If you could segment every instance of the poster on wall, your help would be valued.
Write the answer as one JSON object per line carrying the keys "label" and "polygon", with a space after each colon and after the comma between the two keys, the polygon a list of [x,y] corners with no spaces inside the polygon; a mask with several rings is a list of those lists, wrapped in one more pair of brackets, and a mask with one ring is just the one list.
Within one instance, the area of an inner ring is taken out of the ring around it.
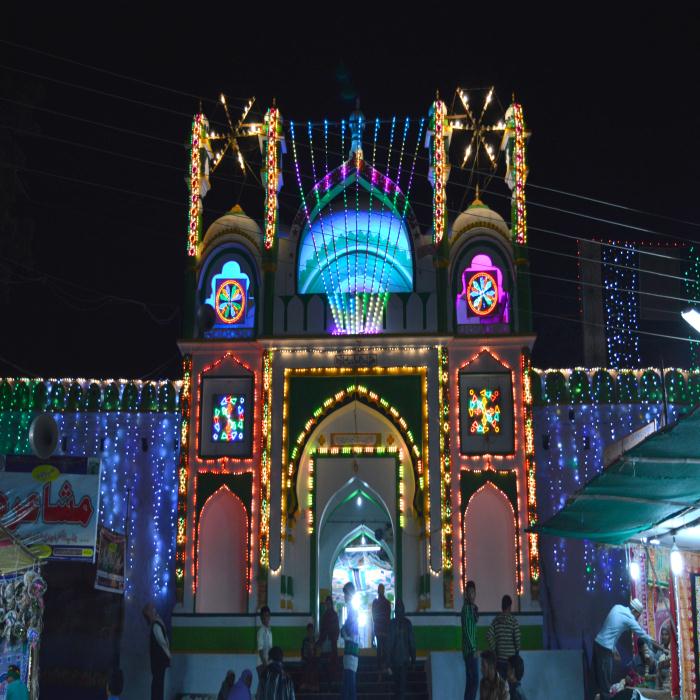
{"label": "poster on wall", "polygon": [[101,526],[99,539],[97,559],[97,567],[95,585],[96,589],[124,595],[125,581],[124,570],[126,538],[124,534],[114,532]]}
{"label": "poster on wall", "polygon": [[460,453],[466,455],[490,454],[497,455],[514,453],[513,400],[512,381],[511,372],[491,373],[474,373],[462,371],[459,377]]}
{"label": "poster on wall", "polygon": [[65,560],[94,561],[99,511],[100,477],[100,459],[81,457],[53,457],[46,459],[23,455],[8,455],[0,458],[0,517],[7,523],[6,528],[21,538],[32,542],[32,551],[40,557]]}

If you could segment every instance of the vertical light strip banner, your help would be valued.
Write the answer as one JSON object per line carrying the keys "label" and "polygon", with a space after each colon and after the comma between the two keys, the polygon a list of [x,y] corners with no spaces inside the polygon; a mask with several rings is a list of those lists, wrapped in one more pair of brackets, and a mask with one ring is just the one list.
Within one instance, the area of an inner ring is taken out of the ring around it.
{"label": "vertical light strip banner", "polygon": [[449,359],[447,347],[438,346],[438,372],[439,376],[438,393],[439,425],[439,444],[441,483],[441,540],[442,548],[444,607],[451,608],[454,604],[453,575],[453,545],[452,522],[451,483],[450,407],[449,386]]}
{"label": "vertical light strip banner", "polygon": [[433,186],[433,208],[434,244],[438,247],[444,238],[445,230],[446,208],[445,190],[446,176],[446,164],[447,156],[445,148],[446,124],[447,113],[445,103],[438,99],[433,103],[432,116],[433,122],[432,126],[433,138],[431,159]]}
{"label": "vertical light strip banner", "polygon": [[260,485],[260,536],[259,540],[260,546],[260,574],[269,569],[270,539],[270,507],[271,483],[272,409],[272,372],[273,350],[265,350],[263,357],[263,398],[261,466]]}
{"label": "vertical light strip banner", "polygon": [[191,355],[185,355],[183,359],[183,380],[180,398],[181,422],[180,449],[180,459],[178,473],[177,527],[176,536],[176,601],[181,604],[184,600],[184,583],[186,563],[186,554],[187,504],[189,473],[189,442],[191,407],[191,395],[192,361]]}
{"label": "vertical light strip banner", "polygon": [[[524,443],[525,458],[524,463],[526,480],[527,516],[527,527],[531,528],[537,523],[536,472],[533,417],[533,399],[531,383],[531,362],[528,352],[522,352],[521,358],[523,405]],[[538,535],[533,532],[528,532],[529,574],[533,598],[537,597],[540,578],[540,564]]]}
{"label": "vertical light strip banner", "polygon": [[525,245],[527,241],[527,222],[525,188],[527,173],[525,136],[525,127],[522,106],[517,103],[513,103],[512,108],[514,136],[514,149],[513,153],[515,169],[515,186],[513,196],[513,206],[512,218],[514,225],[514,232],[515,242],[520,245]]}
{"label": "vertical light strip banner", "polygon": [[190,161],[189,180],[189,212],[187,246],[187,255],[193,257],[197,255],[197,246],[199,241],[201,228],[202,208],[201,194],[202,178],[201,150],[203,146],[203,138],[206,122],[205,114],[197,113],[194,118],[192,127]]}
{"label": "vertical light strip banner", "polygon": [[265,119],[266,129],[265,168],[264,174],[266,191],[265,208],[265,220],[264,247],[266,251],[270,251],[273,246],[276,232],[278,201],[279,179],[279,159],[278,144],[282,123],[278,108],[274,106],[269,109]]}

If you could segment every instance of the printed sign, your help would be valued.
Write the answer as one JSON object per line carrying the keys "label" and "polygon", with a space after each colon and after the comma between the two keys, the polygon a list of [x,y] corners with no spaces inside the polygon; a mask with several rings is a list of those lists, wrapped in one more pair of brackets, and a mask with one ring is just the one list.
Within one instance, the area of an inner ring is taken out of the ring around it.
{"label": "printed sign", "polygon": [[98,519],[99,515],[100,469],[99,459],[80,457],[53,457],[45,460],[32,456],[9,455],[0,460],[0,518],[7,522],[6,528],[24,540],[29,539],[35,546],[32,551],[41,551],[49,558],[94,561]]}
{"label": "printed sign", "polygon": [[97,559],[97,568],[95,585],[96,589],[123,594],[125,581],[124,572],[125,550],[125,535],[101,527]]}

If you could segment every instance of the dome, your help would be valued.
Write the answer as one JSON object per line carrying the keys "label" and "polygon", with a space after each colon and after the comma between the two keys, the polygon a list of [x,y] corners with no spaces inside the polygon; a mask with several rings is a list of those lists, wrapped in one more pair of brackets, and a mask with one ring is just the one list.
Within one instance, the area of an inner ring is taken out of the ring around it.
{"label": "dome", "polygon": [[246,238],[258,249],[260,245],[260,240],[262,233],[260,227],[253,219],[246,215],[242,208],[237,204],[228,212],[220,217],[210,225],[200,245],[200,253],[203,254],[212,244],[223,236],[233,234],[237,234]]}
{"label": "dome", "polygon": [[454,239],[469,230],[477,228],[487,228],[497,231],[507,239],[510,240],[510,232],[508,226],[500,215],[481,201],[478,196],[464,212],[460,213],[453,223],[451,231],[451,238]]}

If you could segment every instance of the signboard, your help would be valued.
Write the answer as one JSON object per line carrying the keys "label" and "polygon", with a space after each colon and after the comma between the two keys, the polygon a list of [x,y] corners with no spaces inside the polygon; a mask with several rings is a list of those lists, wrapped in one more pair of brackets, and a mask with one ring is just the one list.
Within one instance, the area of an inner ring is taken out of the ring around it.
{"label": "signboard", "polygon": [[99,515],[100,459],[81,457],[53,457],[46,459],[21,455],[9,455],[0,459],[0,518],[7,523],[6,528],[24,540],[29,540],[38,556],[66,560],[94,561],[98,519]]}
{"label": "signboard", "polygon": [[100,531],[95,588],[101,590],[123,594],[125,581],[124,573],[125,551],[125,535],[101,527]]}

